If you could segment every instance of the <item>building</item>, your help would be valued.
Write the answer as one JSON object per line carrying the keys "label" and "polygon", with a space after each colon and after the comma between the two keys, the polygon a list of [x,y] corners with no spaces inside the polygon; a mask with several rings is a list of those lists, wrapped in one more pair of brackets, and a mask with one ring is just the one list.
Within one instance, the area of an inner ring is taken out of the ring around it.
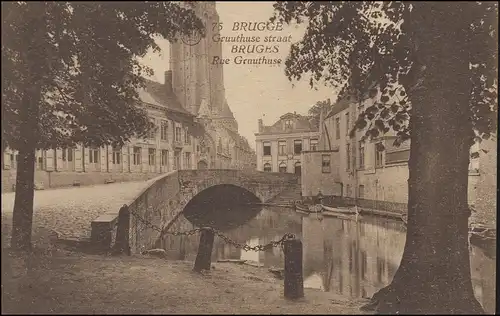
{"label": "building", "polygon": [[255,154],[246,140],[239,135],[237,123],[225,97],[223,65],[210,63],[214,56],[222,56],[222,43],[211,40],[218,30],[210,26],[219,24],[219,18],[214,1],[206,2],[184,2],[183,4],[193,9],[206,25],[206,36],[197,43],[193,45],[190,41],[183,38],[170,45],[170,68],[173,73],[173,89],[183,108],[196,117],[197,122],[202,126],[205,132],[199,139],[204,146],[213,148],[211,160],[206,156],[201,156],[197,162],[198,167],[221,168],[250,168],[255,169]]}
{"label": "building", "polygon": [[[302,176],[302,195],[307,198],[316,196],[320,192],[326,196],[340,196],[349,199],[356,199],[366,207],[398,212],[405,212],[408,198],[408,163],[410,147],[410,142],[406,141],[398,147],[394,146],[395,134],[390,132],[376,139],[361,141],[365,131],[356,131],[351,138],[350,133],[359,114],[374,101],[368,100],[361,104],[348,97],[338,101],[321,120],[320,129],[319,145],[317,151],[306,151],[302,153],[304,164]],[[474,205],[476,198],[475,190],[479,175],[478,158],[471,159],[469,174],[469,204]],[[477,150],[473,146],[472,151]]]}
{"label": "building", "polygon": [[[150,118],[158,127],[146,140],[133,139],[121,148],[112,148],[108,146],[97,148],[85,148],[79,145],[71,149],[58,149],[37,152],[35,179],[35,186],[54,187],[67,186],[75,184],[88,185],[108,182],[147,179],[162,173],[180,169],[193,169],[220,168],[231,169],[256,168],[255,152],[251,148],[247,140],[238,133],[238,125],[225,97],[222,65],[212,65],[209,61],[215,56],[220,56],[222,51],[221,43],[212,41],[212,34],[208,34],[195,45],[183,39],[170,44],[170,70],[166,72],[163,84],[147,79],[145,88],[138,91],[141,102],[137,105],[146,109]],[[12,190],[15,183],[17,159],[17,154],[8,149],[4,152],[2,174],[2,192]],[[212,25],[220,20],[214,2],[191,2],[184,4],[191,6],[207,25]],[[207,27],[208,33],[212,32],[212,27]]]}
{"label": "building", "polygon": [[258,122],[258,133],[255,134],[256,138],[256,142],[257,170],[269,172],[279,172],[296,173],[300,174],[302,169],[302,161],[301,154],[303,150],[316,150],[319,142],[319,134],[318,129],[313,126],[308,117],[299,115],[294,112],[285,114],[276,122],[270,126],[264,126],[261,118]]}

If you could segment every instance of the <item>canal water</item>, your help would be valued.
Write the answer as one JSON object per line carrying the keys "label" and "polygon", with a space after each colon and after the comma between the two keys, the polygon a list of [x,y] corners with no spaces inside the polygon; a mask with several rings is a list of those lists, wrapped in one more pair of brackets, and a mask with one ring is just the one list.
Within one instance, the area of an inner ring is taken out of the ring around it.
{"label": "canal water", "polygon": [[[370,297],[379,289],[390,283],[400,263],[405,242],[405,230],[401,221],[378,217],[364,216],[357,221],[327,217],[320,219],[315,214],[301,215],[292,210],[280,208],[265,208],[255,218],[244,225],[226,232],[225,235],[236,241],[254,246],[258,244],[266,244],[274,240],[278,240],[286,233],[293,233],[303,241],[303,256],[304,286],[354,298]],[[477,247],[471,246],[471,273],[476,297],[488,313],[495,313],[495,286],[496,260],[494,251],[487,252]],[[283,253],[281,248],[274,248],[264,252],[244,251],[225,243],[222,239],[216,238],[214,246],[213,259],[239,259],[252,261],[256,264],[265,267],[283,268]],[[194,238],[185,243],[186,259],[194,260],[196,255],[198,240]]]}

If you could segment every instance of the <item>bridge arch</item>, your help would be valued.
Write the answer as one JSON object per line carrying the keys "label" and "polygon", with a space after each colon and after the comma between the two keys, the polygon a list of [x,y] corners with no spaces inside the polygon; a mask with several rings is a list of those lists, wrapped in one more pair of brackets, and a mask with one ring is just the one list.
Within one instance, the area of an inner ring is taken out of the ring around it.
{"label": "bridge arch", "polygon": [[262,207],[258,204],[262,202],[254,193],[241,186],[233,184],[217,184],[208,187],[200,191],[190,199],[184,207],[182,211],[185,218],[194,225],[199,227],[208,226],[216,228],[220,230],[226,230],[240,226],[252,219],[260,212]]}

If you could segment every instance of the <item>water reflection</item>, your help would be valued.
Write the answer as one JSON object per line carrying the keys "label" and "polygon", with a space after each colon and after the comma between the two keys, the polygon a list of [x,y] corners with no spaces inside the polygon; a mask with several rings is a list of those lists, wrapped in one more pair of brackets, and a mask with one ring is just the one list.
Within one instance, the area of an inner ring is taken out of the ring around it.
{"label": "water reflection", "polygon": [[[284,233],[294,233],[304,244],[303,253],[304,283],[305,287],[316,288],[329,292],[352,297],[369,297],[382,287],[390,283],[400,262],[405,242],[405,232],[401,222],[375,217],[364,217],[358,222],[327,217],[320,221],[314,216],[302,216],[290,210],[282,209],[264,209],[255,218],[239,228],[228,231],[227,235],[233,240],[246,243],[252,246],[280,239]],[[478,299],[488,313],[495,313],[495,288],[496,258],[476,247],[471,247],[471,270],[474,289]],[[253,261],[267,267],[283,267],[283,254],[281,248],[274,248],[264,252],[246,252],[226,244],[223,240],[216,238],[212,260],[223,259],[239,259]],[[198,241],[196,236],[184,242],[185,252],[188,258],[194,260],[196,254]]]}

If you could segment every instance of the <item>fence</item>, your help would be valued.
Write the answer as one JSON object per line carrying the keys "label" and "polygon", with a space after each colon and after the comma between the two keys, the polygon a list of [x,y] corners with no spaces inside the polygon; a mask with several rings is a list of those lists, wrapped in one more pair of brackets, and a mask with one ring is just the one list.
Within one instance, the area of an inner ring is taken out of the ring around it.
{"label": "fence", "polygon": [[264,251],[276,247],[282,247],[285,256],[284,271],[284,297],[290,299],[297,299],[304,296],[303,285],[302,256],[302,242],[295,238],[294,234],[286,233],[281,239],[262,245],[250,246],[245,243],[240,243],[235,241],[228,237],[218,230],[211,227],[206,227],[196,228],[186,231],[168,231],[143,218],[132,209],[125,205],[119,211],[117,227],[116,241],[112,250],[112,254],[131,254],[129,235],[130,223],[135,221],[141,225],[157,232],[160,238],[167,234],[175,236],[189,236],[200,233],[200,240],[198,248],[198,252],[194,264],[193,271],[200,272],[211,269],[211,254],[213,249],[214,239],[216,235],[228,244],[245,251]]}

